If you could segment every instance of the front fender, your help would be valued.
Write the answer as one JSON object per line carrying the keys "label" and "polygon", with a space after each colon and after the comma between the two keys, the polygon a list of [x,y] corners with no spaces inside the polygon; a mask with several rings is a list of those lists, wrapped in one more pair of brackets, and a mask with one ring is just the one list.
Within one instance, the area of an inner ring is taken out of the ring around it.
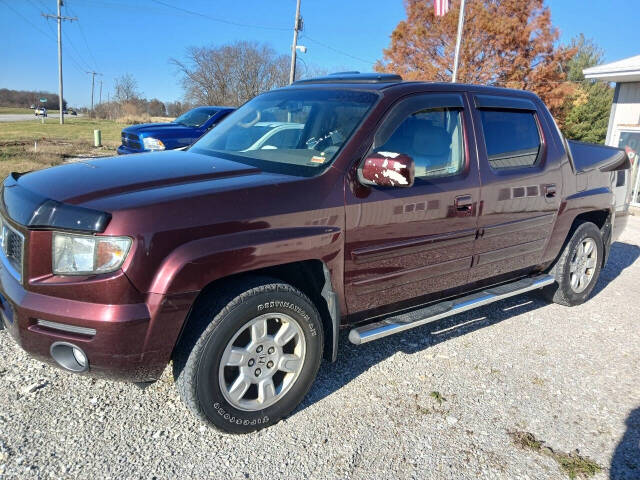
{"label": "front fender", "polygon": [[201,238],[181,245],[174,250],[164,259],[152,281],[150,292],[166,295],[200,291],[213,281],[232,275],[268,267],[301,261],[315,259],[323,260],[330,270],[334,285],[342,285],[337,281],[341,272],[343,233],[339,227],[323,226],[306,226],[291,228],[279,228],[245,232]]}

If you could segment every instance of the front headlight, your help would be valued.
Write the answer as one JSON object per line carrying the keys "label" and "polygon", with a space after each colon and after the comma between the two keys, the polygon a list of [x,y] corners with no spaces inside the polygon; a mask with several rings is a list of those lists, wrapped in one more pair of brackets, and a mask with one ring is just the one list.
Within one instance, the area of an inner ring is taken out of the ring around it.
{"label": "front headlight", "polygon": [[65,275],[83,275],[113,272],[121,267],[128,254],[132,241],[129,237],[94,236],[53,233],[53,252],[52,266],[54,274]]}
{"label": "front headlight", "polygon": [[166,149],[164,144],[161,140],[151,137],[144,137],[143,140],[144,149],[147,150],[162,150]]}

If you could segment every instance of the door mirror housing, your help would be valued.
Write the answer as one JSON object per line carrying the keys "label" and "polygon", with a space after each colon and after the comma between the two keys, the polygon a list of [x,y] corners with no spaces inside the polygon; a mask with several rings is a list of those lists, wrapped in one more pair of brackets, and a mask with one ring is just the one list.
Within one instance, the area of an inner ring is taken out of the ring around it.
{"label": "door mirror housing", "polygon": [[358,170],[359,181],[364,185],[371,185],[387,187],[409,187],[413,186],[415,172],[414,161],[410,155],[392,152],[376,152],[369,155]]}

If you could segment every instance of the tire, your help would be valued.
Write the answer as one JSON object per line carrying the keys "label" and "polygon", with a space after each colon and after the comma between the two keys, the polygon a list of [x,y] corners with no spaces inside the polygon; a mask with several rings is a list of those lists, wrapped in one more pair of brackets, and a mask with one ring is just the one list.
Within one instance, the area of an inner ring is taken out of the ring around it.
{"label": "tire", "polygon": [[[601,231],[596,225],[590,222],[586,222],[581,224],[576,228],[557,261],[549,273],[555,277],[557,282],[542,289],[543,296],[554,303],[566,306],[576,306],[585,302],[593,290],[599,277],[603,262],[604,248]],[[591,252],[586,256],[581,258],[580,247]],[[581,271],[585,271],[585,280],[576,282],[576,278],[581,277]],[[588,249],[591,244],[592,250]]]}
{"label": "tire", "polygon": [[180,396],[190,410],[203,421],[221,430],[232,433],[248,433],[274,424],[291,413],[307,394],[315,378],[321,362],[324,342],[322,323],[318,311],[306,295],[292,286],[274,279],[262,277],[249,279],[232,285],[224,292],[213,292],[200,299],[194,309],[174,355],[174,375]]}

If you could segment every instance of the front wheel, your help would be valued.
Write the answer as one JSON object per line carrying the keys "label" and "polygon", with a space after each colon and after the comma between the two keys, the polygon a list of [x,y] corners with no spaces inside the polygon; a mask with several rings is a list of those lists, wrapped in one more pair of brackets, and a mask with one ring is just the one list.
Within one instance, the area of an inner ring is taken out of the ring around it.
{"label": "front wheel", "polygon": [[205,421],[222,430],[234,433],[245,433],[272,425],[291,412],[303,399],[314,380],[322,358],[323,338],[322,324],[316,308],[304,294],[290,285],[269,279],[253,279],[252,285],[236,286],[226,295],[211,295],[196,306],[174,359],[177,386],[184,401],[193,412]]}
{"label": "front wheel", "polygon": [[604,249],[601,232],[595,224],[586,222],[578,226],[550,273],[556,277],[556,283],[543,289],[543,293],[546,298],[556,303],[567,306],[575,306],[585,302],[593,290],[599,277],[603,261]]}

